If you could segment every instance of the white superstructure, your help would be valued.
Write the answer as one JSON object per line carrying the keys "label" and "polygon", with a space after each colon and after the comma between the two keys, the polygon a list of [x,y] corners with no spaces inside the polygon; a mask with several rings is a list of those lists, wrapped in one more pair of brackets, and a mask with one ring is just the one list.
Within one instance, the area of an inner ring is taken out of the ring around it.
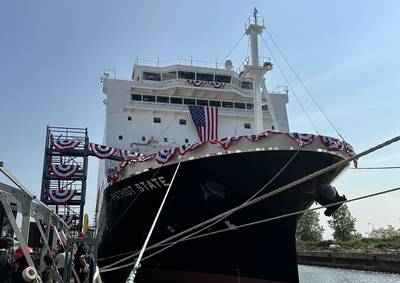
{"label": "white superstructure", "polygon": [[[262,18],[258,18],[255,11],[254,17],[250,18],[246,26],[246,32],[249,36],[251,44],[252,54],[251,58],[246,59],[237,72],[233,70],[232,61],[226,60],[224,68],[217,64],[207,64],[180,60],[170,61],[166,64],[158,62],[150,64],[136,60],[131,79],[119,79],[105,72],[101,79],[103,83],[103,92],[106,96],[104,102],[106,109],[106,123],[104,143],[109,146],[147,153],[153,153],[165,147],[169,147],[196,142],[199,138],[187,105],[196,105],[215,106],[219,107],[218,120],[218,138],[253,134],[265,130],[275,129],[285,132],[289,131],[286,107],[288,100],[288,90],[284,89],[267,93],[264,77],[265,73],[273,68],[268,58],[262,58],[258,56],[257,36],[261,33],[264,28]],[[106,173],[110,167],[114,168],[117,163],[106,160],[105,169]]]}

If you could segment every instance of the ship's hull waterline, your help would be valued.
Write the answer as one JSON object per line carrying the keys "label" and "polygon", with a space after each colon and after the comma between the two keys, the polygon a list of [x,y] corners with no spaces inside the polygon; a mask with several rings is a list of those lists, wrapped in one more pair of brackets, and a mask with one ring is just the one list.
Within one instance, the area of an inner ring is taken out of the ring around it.
{"label": "ship's hull waterline", "polygon": [[[142,262],[142,267],[138,270],[136,282],[166,282],[170,283],[221,282],[298,282],[295,240],[295,233],[298,216],[284,218],[249,227],[182,242]],[[150,241],[151,245],[245,202],[273,178],[296,153],[296,150],[271,150],[239,153],[209,157],[182,162],[162,212]],[[104,266],[124,257],[127,252],[139,250],[148,232],[177,165],[175,163],[157,168],[122,180],[106,188],[103,194],[103,203],[99,223],[99,267]],[[331,182],[345,167],[341,167],[324,174],[231,215],[203,233],[226,228],[230,225],[238,225],[306,209],[319,197],[320,189]],[[263,194],[342,160],[341,156],[325,152],[299,151],[289,165],[264,189]],[[103,273],[102,277],[105,282],[125,282],[131,267]],[[154,250],[144,255],[150,255]]]}

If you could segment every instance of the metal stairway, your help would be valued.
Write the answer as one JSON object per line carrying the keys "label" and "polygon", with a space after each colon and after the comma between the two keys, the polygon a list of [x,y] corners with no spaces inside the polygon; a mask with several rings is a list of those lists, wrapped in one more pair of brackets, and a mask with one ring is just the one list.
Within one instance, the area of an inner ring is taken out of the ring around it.
{"label": "metal stairway", "polygon": [[[87,128],[48,127],[47,127],[46,137],[41,192],[41,201],[54,209],[55,213],[69,221],[71,230],[81,231],[82,229],[86,190],[89,146],[89,141]],[[52,165],[57,166],[73,165],[78,166],[78,171],[71,176],[62,178],[49,169]],[[50,191],[62,193],[74,191],[73,197],[64,203],[56,202],[49,197]],[[57,149],[54,145],[54,141],[70,141],[75,140],[79,141],[79,145],[70,150],[63,152]]]}

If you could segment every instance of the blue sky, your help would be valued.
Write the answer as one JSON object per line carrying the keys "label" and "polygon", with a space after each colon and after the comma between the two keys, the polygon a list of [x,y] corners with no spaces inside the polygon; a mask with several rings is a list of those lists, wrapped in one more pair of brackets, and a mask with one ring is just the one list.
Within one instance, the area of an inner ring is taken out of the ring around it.
{"label": "blue sky", "polygon": [[[45,132],[46,125],[88,127],[92,141],[101,143],[104,123],[103,97],[99,78],[105,68],[116,68],[118,77],[130,78],[134,58],[154,59],[193,58],[211,61],[222,60],[242,35],[244,23],[255,5],[258,9],[275,40],[313,95],[344,137],[360,151],[399,134],[400,76],[400,3],[396,1],[298,1],[98,1],[32,1],[6,0],[0,2],[0,99],[0,133],[0,159],[31,190],[39,195],[40,190]],[[357,228],[364,233],[371,229],[371,222],[375,227],[390,224],[400,227],[400,192],[349,205],[352,213],[358,220]],[[338,189],[348,197],[352,197],[398,186],[399,170],[365,171],[348,170],[336,183]],[[321,134],[336,135],[280,58],[278,52],[271,48],[293,87]],[[360,160],[360,166],[400,166],[400,145],[394,145]],[[291,93],[288,108],[291,131],[314,132]],[[87,210],[92,212],[94,205],[98,161],[91,158],[88,184],[89,196]],[[230,57],[235,66],[239,65],[247,54],[247,39],[243,39]],[[285,82],[276,67],[267,78],[267,84],[270,89]],[[270,56],[260,41],[260,56]],[[331,237],[328,229],[324,237]],[[263,34],[271,46],[268,36]]]}

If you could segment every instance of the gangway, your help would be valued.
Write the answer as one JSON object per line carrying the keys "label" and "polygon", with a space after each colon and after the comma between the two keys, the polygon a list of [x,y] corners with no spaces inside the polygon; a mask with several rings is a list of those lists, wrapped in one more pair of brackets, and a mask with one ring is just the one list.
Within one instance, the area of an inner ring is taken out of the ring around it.
{"label": "gangway", "polygon": [[[73,262],[74,250],[77,244],[82,243],[87,244],[89,248],[87,252],[90,259],[92,274],[96,274],[97,244],[95,239],[90,237],[76,239],[72,230],[56,212],[40,200],[27,189],[4,167],[4,163],[0,161],[0,171],[14,184],[12,185],[0,182],[0,241],[9,245],[3,250],[10,250],[14,249],[14,236],[18,241],[19,245],[29,266],[22,273],[24,279],[28,282],[42,282],[39,271],[38,270],[46,253],[50,254],[54,258],[53,251],[57,244],[65,245],[67,258],[64,274],[57,274],[58,282],[62,283],[66,282],[70,282],[71,274],[76,275]],[[39,232],[42,244],[42,247],[33,247],[41,257],[35,259],[28,251],[28,245],[30,230],[32,227],[31,223],[35,223]],[[22,214],[22,219],[18,228],[17,219],[19,214]],[[100,276],[90,278],[94,278],[92,282],[101,282]],[[79,278],[75,277],[75,282],[79,282]]]}

